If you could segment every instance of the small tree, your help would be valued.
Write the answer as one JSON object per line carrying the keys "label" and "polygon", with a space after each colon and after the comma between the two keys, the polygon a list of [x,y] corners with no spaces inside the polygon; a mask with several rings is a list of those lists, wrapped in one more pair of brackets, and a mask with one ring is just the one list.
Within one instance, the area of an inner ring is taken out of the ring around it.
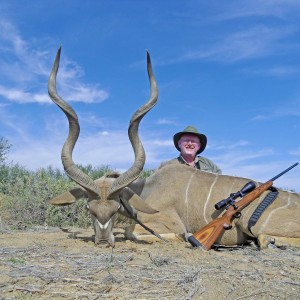
{"label": "small tree", "polygon": [[6,158],[9,151],[12,145],[8,142],[8,140],[2,137],[0,137],[0,163],[3,163]]}

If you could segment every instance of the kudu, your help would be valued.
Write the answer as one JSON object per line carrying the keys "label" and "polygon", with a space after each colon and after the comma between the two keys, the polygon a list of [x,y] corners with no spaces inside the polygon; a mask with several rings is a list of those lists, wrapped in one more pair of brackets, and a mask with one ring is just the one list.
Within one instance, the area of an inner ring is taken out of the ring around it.
{"label": "kudu", "polygon": [[[79,133],[79,128],[77,116],[70,106],[57,96],[55,89],[55,79],[58,67],[59,51],[49,81],[49,94],[52,100],[63,109],[69,120],[70,132],[62,152],[62,161],[67,174],[81,186],[61,194],[49,202],[55,205],[66,205],[74,203],[78,199],[84,197],[88,198],[88,207],[92,217],[95,233],[95,242],[105,241],[114,246],[114,239],[112,231],[115,213],[120,212],[139,221],[164,237],[171,240],[184,240],[185,236],[198,230],[222,213],[222,210],[215,211],[214,204],[232,193],[239,191],[250,179],[225,175],[219,175],[197,170],[188,166],[182,165],[167,164],[146,179],[137,179],[144,166],[145,160],[145,154],[138,133],[138,126],[141,119],[156,103],[158,95],[157,87],[152,71],[150,59],[148,54],[148,72],[150,81],[151,95],[147,103],[137,110],[131,119],[128,132],[135,154],[134,165],[117,179],[102,177],[94,181],[79,170],[72,161],[71,154]],[[277,199],[269,206],[249,232],[248,223],[250,216],[267,192],[253,202],[242,211],[242,216],[236,220],[233,229],[228,231],[219,239],[218,243],[226,245],[236,245],[243,244],[252,239],[258,240],[261,249],[273,244],[278,246],[289,245],[300,247],[300,222],[299,217],[300,195],[289,191],[280,190]],[[147,241],[157,238],[150,234],[140,225],[133,225],[126,228],[125,234],[128,239]]]}
{"label": "kudu", "polygon": [[145,152],[138,134],[139,123],[148,111],[157,103],[158,95],[158,90],[155,78],[152,71],[150,56],[147,51],[147,66],[151,92],[148,101],[135,112],[132,117],[129,124],[128,133],[135,155],[135,159],[133,165],[124,173],[116,179],[105,177],[97,184],[86,174],[81,171],[72,160],[72,152],[79,135],[80,129],[77,115],[70,105],[57,94],[56,87],[56,79],[60,60],[61,48],[59,48],[48,82],[48,92],[51,99],[56,105],[58,105],[68,118],[69,126],[69,134],[62,149],[61,158],[66,174],[82,188],[76,188],[71,191],[74,195],[79,195],[84,191],[88,199],[87,207],[90,212],[95,233],[95,243],[105,242],[114,247],[114,236],[112,230],[116,213],[119,212],[127,216],[136,215],[136,210],[131,206],[133,205],[138,209],[147,213],[156,213],[157,211],[148,207],[146,203],[137,199],[132,191],[128,188],[129,184],[135,180],[139,176],[143,169],[145,162]]}

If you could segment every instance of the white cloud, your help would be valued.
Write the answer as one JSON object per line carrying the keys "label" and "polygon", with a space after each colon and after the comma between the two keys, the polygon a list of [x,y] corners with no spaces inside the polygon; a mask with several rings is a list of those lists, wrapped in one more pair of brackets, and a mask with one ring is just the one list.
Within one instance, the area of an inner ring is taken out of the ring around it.
{"label": "white cloud", "polygon": [[178,125],[177,122],[176,122],[173,120],[166,118],[162,118],[164,119],[159,119],[157,122],[158,125],[173,125],[177,126]]}
{"label": "white cloud", "polygon": [[280,43],[281,40],[294,32],[294,30],[289,28],[274,28],[263,26],[257,26],[243,31],[235,32],[226,36],[222,41],[201,50],[188,52],[182,59],[187,60],[202,59],[215,60],[225,62],[234,62],[246,59],[260,58],[261,57],[272,54],[281,48]]}
{"label": "white cloud", "polygon": [[264,75],[275,77],[285,78],[291,76],[299,74],[299,69],[289,66],[276,66],[278,67],[273,67],[269,68],[261,69],[250,70],[250,69],[245,70],[245,72],[255,75],[259,75],[266,76]]}
{"label": "white cloud", "polygon": [[11,101],[11,102],[22,103],[22,104],[26,103],[30,103],[34,102],[39,103],[51,103],[51,101],[47,93],[42,94],[36,93],[32,93],[16,88],[11,88],[0,85],[0,95],[5,98]]}
{"label": "white cloud", "polygon": [[[230,167],[223,169],[223,173],[235,176],[243,177],[251,179],[260,182],[265,182],[269,180],[283,171],[293,164],[293,163],[285,161],[278,161],[270,163],[268,160],[259,164],[255,164],[247,161],[242,164],[233,165]],[[278,188],[295,191],[300,193],[300,180],[299,182],[300,174],[300,170],[299,166],[296,167],[280,177],[273,182],[273,185]]]}
{"label": "white cloud", "polygon": [[[108,165],[125,168],[133,161],[133,151],[127,136],[125,132],[112,132],[109,134],[101,134],[82,137],[80,136],[74,149],[73,156],[74,163],[84,165],[91,164],[95,166],[100,165]],[[9,156],[9,160],[22,165],[29,169],[33,170],[50,165],[54,167],[62,168],[60,153],[67,135],[67,127],[66,131],[60,130],[59,132],[54,129],[52,133],[38,139],[34,137],[29,136],[25,139],[12,139],[13,148]]]}
{"label": "white cloud", "polygon": [[280,19],[285,19],[290,18],[291,14],[296,14],[300,9],[300,5],[298,0],[266,0],[262,1],[260,0],[242,1],[242,6],[240,0],[235,1],[226,2],[221,8],[222,13],[213,19],[220,21],[229,20],[248,17],[255,16],[260,17],[264,17],[268,16]]}
{"label": "white cloud", "polygon": [[273,108],[272,109],[272,110],[267,113],[263,115],[257,115],[253,117],[250,121],[256,121],[272,119],[276,118],[289,117],[295,117],[300,116],[300,101],[298,100],[299,101],[289,102],[290,103],[284,102],[284,106],[280,106]]}
{"label": "white cloud", "polygon": [[295,148],[297,149],[290,150],[288,153],[291,155],[300,156],[300,148]]}
{"label": "white cloud", "polygon": [[231,143],[225,142],[221,144],[216,145],[212,144],[211,145],[209,148],[212,148],[214,150],[233,150],[233,149],[249,145],[249,142],[244,140],[241,140],[234,143]]}
{"label": "white cloud", "polygon": [[240,166],[244,164],[251,164],[251,161],[256,160],[259,158],[272,156],[274,154],[274,150],[272,149],[264,148],[266,149],[262,149],[256,150],[246,149],[242,151],[236,150],[235,151],[231,150],[227,152],[223,153],[218,156],[215,156],[216,161],[220,162],[219,164],[222,170],[228,170],[225,172],[232,172],[230,171],[236,169],[237,166]]}
{"label": "white cloud", "polygon": [[64,91],[60,92],[60,94],[67,94],[63,96],[65,97],[64,98],[68,99],[68,102],[78,102],[93,103],[97,103],[101,102],[105,100],[109,97],[108,92],[105,91],[98,88],[97,86],[93,86],[84,84],[77,82],[77,83],[72,80],[72,86],[65,87]]}
{"label": "white cloud", "polygon": [[102,131],[101,133],[100,131],[100,135],[107,136],[110,134],[106,131]]}
{"label": "white cloud", "polygon": [[155,139],[153,142],[154,145],[159,146],[165,146],[169,147],[170,146],[174,147],[173,141],[171,139],[165,140],[163,140]]}
{"label": "white cloud", "polygon": [[[55,53],[49,53],[49,51],[37,49],[43,46],[31,46],[30,42],[23,39],[14,25],[8,21],[2,20],[0,23],[0,76],[1,80],[0,95],[7,100],[16,103],[52,103],[47,94],[47,83]],[[67,56],[62,54],[60,66],[58,73],[58,91],[66,100],[71,101],[90,103],[101,102],[107,99],[109,96],[108,92],[100,88],[95,84],[88,84],[81,81],[85,71],[75,62],[68,60]]]}

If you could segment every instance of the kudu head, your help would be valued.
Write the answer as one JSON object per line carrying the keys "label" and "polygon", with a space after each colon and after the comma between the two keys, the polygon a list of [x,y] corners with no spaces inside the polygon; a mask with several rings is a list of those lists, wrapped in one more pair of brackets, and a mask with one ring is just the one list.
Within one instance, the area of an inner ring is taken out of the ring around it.
{"label": "kudu head", "polygon": [[133,115],[130,121],[128,131],[128,135],[134,151],[135,157],[133,165],[124,173],[115,179],[107,178],[95,181],[79,169],[77,165],[73,162],[72,155],[73,150],[79,135],[80,129],[77,115],[70,105],[57,94],[56,87],[56,79],[59,66],[61,48],[59,48],[55,60],[48,82],[48,92],[51,99],[65,114],[68,119],[69,125],[69,134],[63,146],[61,154],[61,158],[66,174],[82,188],[74,189],[73,191],[82,190],[88,199],[87,207],[91,215],[92,220],[95,233],[95,243],[104,243],[114,247],[115,241],[113,231],[114,220],[117,212],[122,213],[130,217],[136,213],[136,210],[141,210],[148,213],[153,213],[157,212],[141,201],[128,187],[139,176],[143,169],[145,162],[145,152],[139,137],[138,131],[140,122],[147,112],[157,103],[158,95],[158,90],[155,78],[152,71],[150,56],[147,51],[147,66],[150,85],[150,96],[147,102],[138,109]]}

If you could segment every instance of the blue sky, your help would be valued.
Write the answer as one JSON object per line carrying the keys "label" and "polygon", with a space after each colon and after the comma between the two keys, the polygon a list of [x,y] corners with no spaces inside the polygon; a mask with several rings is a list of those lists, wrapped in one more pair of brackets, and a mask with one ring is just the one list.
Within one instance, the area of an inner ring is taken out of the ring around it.
{"label": "blue sky", "polygon": [[[77,164],[108,165],[115,169],[124,170],[130,166],[133,160],[133,153],[127,137],[127,125],[134,111],[149,98],[149,84],[146,69],[146,50],[149,50],[159,89],[159,102],[141,122],[140,133],[146,152],[146,168],[156,168],[163,161],[176,157],[178,153],[172,142],[173,135],[188,125],[194,125],[208,137],[208,146],[202,154],[217,163],[224,173],[264,181],[268,180],[300,159],[300,4],[299,0],[199,1],[142,1],[134,0],[98,1],[58,0],[30,1],[0,0],[0,135],[8,139],[13,145],[9,160],[33,170],[51,165],[61,168],[60,151],[67,135],[67,122],[63,113],[50,100],[47,93],[47,81],[58,47],[62,46],[61,63],[58,76],[58,93],[73,106],[79,117],[81,132],[73,157]],[[300,166],[274,182],[275,186],[300,191]]]}

